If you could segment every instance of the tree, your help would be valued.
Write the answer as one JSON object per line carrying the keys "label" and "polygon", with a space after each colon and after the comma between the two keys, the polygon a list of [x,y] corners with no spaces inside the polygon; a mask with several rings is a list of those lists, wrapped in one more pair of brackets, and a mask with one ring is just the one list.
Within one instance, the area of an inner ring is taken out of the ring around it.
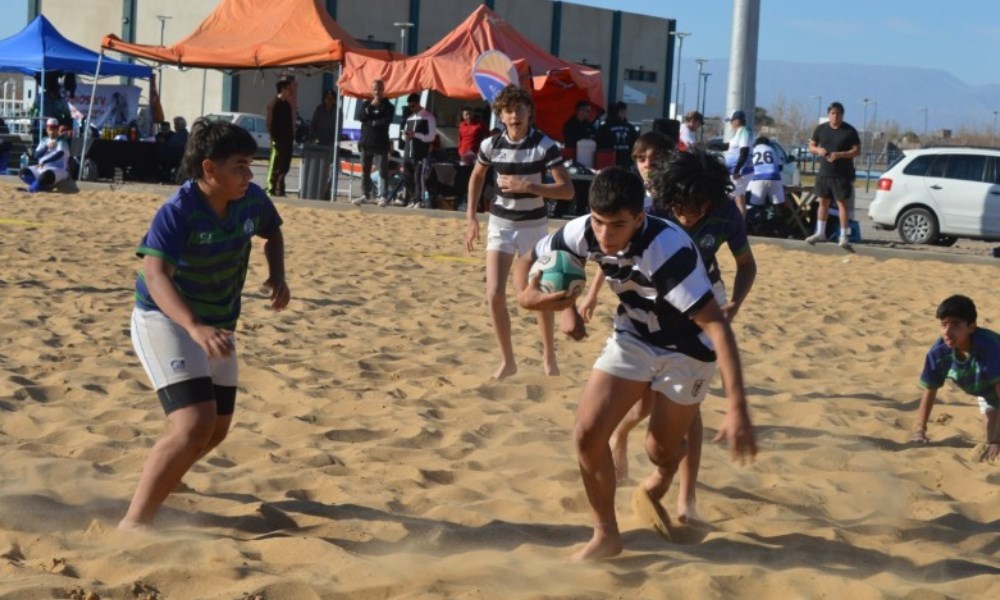
{"label": "tree", "polygon": [[775,120],[767,114],[767,110],[761,107],[756,107],[754,113],[754,123],[756,127],[767,126],[771,126],[775,124]]}

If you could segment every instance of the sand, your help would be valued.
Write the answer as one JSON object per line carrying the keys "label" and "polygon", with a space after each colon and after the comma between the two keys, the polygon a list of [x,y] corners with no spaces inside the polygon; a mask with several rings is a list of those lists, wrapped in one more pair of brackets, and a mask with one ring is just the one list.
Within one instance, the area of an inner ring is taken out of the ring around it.
{"label": "sand", "polygon": [[[534,319],[521,309],[512,318],[521,372],[505,382],[488,382],[497,358],[483,295],[483,256],[467,256],[462,245],[464,221],[417,214],[282,206],[292,304],[276,314],[257,290],[267,273],[260,246],[255,248],[239,330],[241,381],[235,425],[227,442],[191,471],[157,517],[158,535],[140,536],[116,531],[148,451],[166,423],[128,338],[136,244],[163,198],[125,190],[29,196],[0,185],[0,599],[70,598],[277,599],[344,598],[988,598],[1000,592],[1000,465],[979,464],[969,456],[983,432],[975,402],[949,386],[932,416],[929,447],[908,447],[923,356],[937,334],[933,308],[950,293],[964,292],[978,301],[982,325],[1000,329],[997,266],[889,259],[756,244],[759,278],[736,324],[761,453],[752,467],[733,465],[722,447],[705,447],[698,502],[705,526],[675,527],[673,543],[633,522],[630,505],[637,480],[649,470],[639,431],[631,436],[632,480],[617,491],[626,550],[618,559],[577,565],[566,558],[590,537],[590,522],[570,435],[579,391],[608,332],[614,297],[606,295],[587,341],[558,341],[561,377],[544,377]],[[716,380],[703,409],[709,439],[724,414],[722,389]],[[730,281],[734,264],[724,257],[722,269]],[[665,504],[673,512],[675,488]]]}

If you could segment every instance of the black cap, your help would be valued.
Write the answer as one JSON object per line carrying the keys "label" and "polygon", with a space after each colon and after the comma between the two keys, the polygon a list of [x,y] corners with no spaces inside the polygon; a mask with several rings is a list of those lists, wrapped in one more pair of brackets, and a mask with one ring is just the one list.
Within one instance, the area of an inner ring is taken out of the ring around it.
{"label": "black cap", "polygon": [[737,110],[732,113],[731,118],[725,119],[728,121],[734,121],[738,120],[742,123],[746,123],[746,116],[743,110]]}

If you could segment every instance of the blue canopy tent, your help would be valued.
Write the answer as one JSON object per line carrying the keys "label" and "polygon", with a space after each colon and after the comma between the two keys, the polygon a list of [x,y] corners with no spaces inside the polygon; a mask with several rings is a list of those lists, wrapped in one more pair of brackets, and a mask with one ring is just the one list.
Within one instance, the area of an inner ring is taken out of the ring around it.
{"label": "blue canopy tent", "polygon": [[[152,74],[152,67],[129,63],[104,57],[103,52],[99,54],[75,43],[62,36],[43,15],[39,15],[21,31],[0,41],[0,72],[17,72],[29,75],[39,74],[44,87],[46,71],[59,71],[92,76],[96,79],[101,76],[120,76],[149,79]],[[44,90],[40,95],[40,114],[44,114]],[[39,120],[40,137],[44,134],[44,119]],[[82,145],[86,146],[86,128]]]}

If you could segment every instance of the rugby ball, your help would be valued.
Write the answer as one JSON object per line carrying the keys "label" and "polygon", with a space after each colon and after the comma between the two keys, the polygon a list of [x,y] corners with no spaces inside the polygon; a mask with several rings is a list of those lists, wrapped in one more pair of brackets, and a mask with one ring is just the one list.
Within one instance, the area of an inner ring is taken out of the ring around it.
{"label": "rugby ball", "polygon": [[567,291],[572,295],[577,295],[583,291],[586,279],[584,262],[569,252],[558,250],[551,250],[539,256],[533,264],[529,272],[529,280],[533,279],[536,273],[541,272],[539,286],[542,291],[548,293]]}

